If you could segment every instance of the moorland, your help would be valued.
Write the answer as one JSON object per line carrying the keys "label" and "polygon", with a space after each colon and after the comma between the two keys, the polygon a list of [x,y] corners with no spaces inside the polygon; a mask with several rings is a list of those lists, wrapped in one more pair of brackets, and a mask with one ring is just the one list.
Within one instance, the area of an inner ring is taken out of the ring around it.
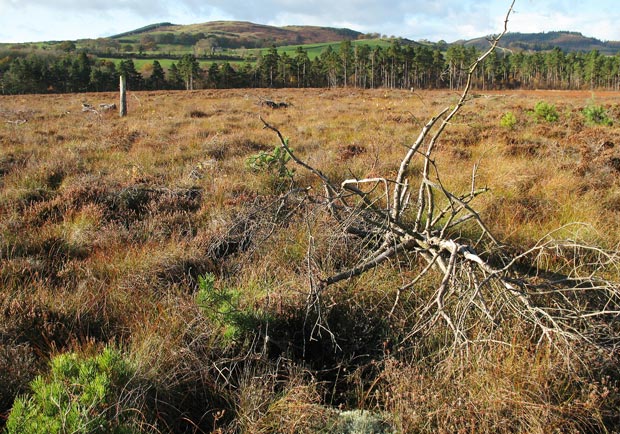
{"label": "moorland", "polygon": [[[258,116],[279,129],[296,155],[338,183],[346,179],[394,178],[404,154],[429,118],[459,99],[452,90],[260,89],[129,92],[127,117],[96,109],[100,103],[116,103],[117,93],[0,96],[0,413],[11,416],[8,432],[33,432],[52,425],[95,432],[493,432],[608,432],[620,429],[617,312],[597,325],[608,339],[595,345],[579,340],[541,339],[542,331],[513,314],[482,338],[482,325],[468,328],[469,343],[456,346],[446,323],[417,334],[412,331],[442,277],[432,272],[407,288],[424,262],[412,255],[394,257],[362,275],[330,286],[310,303],[311,281],[354,265],[368,246],[347,235],[329,219],[320,179],[279,152],[280,141]],[[617,91],[476,91],[439,138],[432,161],[444,187],[453,191],[469,191],[474,167],[476,184],[489,189],[470,202],[505,251],[516,256],[552,237],[606,252],[573,268],[587,274],[594,258],[608,258],[595,268],[607,279],[618,282],[617,249],[620,242],[620,108]],[[554,272],[581,260],[577,248],[573,256],[562,249],[539,258],[538,268]],[[481,235],[476,225],[465,225],[455,237],[474,241]],[[422,160],[414,159],[408,172],[414,180],[422,170]],[[287,107],[272,109],[264,101],[286,102]],[[84,102],[96,110],[81,111]]]}

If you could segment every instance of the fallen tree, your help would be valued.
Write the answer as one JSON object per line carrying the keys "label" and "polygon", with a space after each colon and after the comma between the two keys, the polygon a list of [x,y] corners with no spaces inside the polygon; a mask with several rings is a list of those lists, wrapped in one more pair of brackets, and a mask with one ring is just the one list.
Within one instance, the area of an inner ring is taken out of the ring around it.
{"label": "fallen tree", "polygon": [[[416,290],[416,285],[432,273],[440,273],[434,292],[417,310],[415,325],[404,340],[429,332],[443,322],[452,332],[454,349],[473,341],[496,339],[494,332],[500,324],[515,318],[524,320],[536,341],[557,344],[578,341],[607,350],[614,350],[619,340],[614,324],[620,313],[620,286],[614,281],[620,269],[620,257],[616,251],[608,251],[573,240],[557,240],[551,232],[528,250],[515,253],[496,239],[471,203],[488,189],[476,186],[477,165],[473,167],[470,189],[462,193],[454,193],[444,185],[434,158],[439,138],[461,109],[472,97],[469,92],[474,71],[492,53],[507,30],[508,20],[514,5],[513,1],[506,15],[503,32],[489,40],[490,46],[469,68],[466,84],[456,105],[445,108],[425,123],[415,141],[407,148],[394,177],[353,178],[337,183],[319,169],[298,157],[278,128],[261,118],[265,128],[273,131],[292,161],[318,178],[326,191],[323,201],[326,210],[343,232],[363,240],[364,254],[356,264],[326,275],[313,267],[312,251],[309,251],[310,287],[309,306],[315,305],[325,290],[335,284],[361,275],[385,262],[421,258],[425,265],[408,282],[397,290],[390,316],[394,313],[402,293]],[[478,240],[462,236],[463,227],[476,223]],[[559,258],[562,263],[551,268],[545,265],[545,258]],[[411,169],[413,159],[421,159],[421,171]]]}

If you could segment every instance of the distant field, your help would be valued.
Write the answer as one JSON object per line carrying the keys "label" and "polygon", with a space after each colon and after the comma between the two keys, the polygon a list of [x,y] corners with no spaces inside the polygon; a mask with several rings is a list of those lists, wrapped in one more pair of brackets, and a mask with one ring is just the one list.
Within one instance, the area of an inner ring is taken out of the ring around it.
{"label": "distant field", "polygon": [[[133,59],[134,65],[139,72],[145,65],[151,65],[154,60],[158,61],[164,69],[168,69],[174,63],[178,64],[179,59],[169,59],[163,58],[161,59]],[[227,62],[235,66],[241,66],[246,62],[238,61],[207,60],[199,60],[199,63],[202,69],[208,69],[212,63],[222,63]],[[118,65],[124,59],[112,58],[103,58],[103,60],[108,60],[113,62]]]}
{"label": "distant field", "polygon": [[[550,341],[518,315],[487,325],[484,305],[502,312],[526,292],[522,287],[465,297],[456,290],[442,306],[442,273],[433,271],[421,280],[413,280],[426,263],[423,257],[404,253],[359,276],[322,289],[320,280],[361,263],[381,241],[370,229],[391,223],[359,211],[360,230],[354,234],[347,219],[334,223],[352,196],[330,197],[316,175],[282,156],[278,136],[264,126],[259,116],[279,129],[294,153],[340,186],[343,181],[368,186],[367,198],[392,188],[401,160],[427,120],[458,101],[456,92],[341,89],[260,89],[128,92],[128,116],[121,119],[116,111],[82,111],[82,105],[117,102],[117,93],[0,96],[0,415],[9,411],[16,396],[30,395],[33,378],[51,379],[49,359],[70,352],[77,361],[116,347],[125,366],[124,376],[95,377],[91,389],[65,382],[74,393],[105,394],[103,415],[131,424],[127,432],[223,432],[272,433],[353,432],[354,422],[370,424],[376,432],[422,433],[613,432],[620,425],[620,362],[618,354],[567,340]],[[433,181],[460,195],[445,211],[467,200],[499,243],[479,243],[484,231],[470,220],[452,231],[456,240],[473,244],[481,255],[496,262],[531,249],[550,235],[573,241],[531,263],[521,256],[517,269],[541,280],[549,277],[540,270],[585,272],[596,262],[606,261],[605,277],[618,280],[617,255],[620,237],[620,92],[476,91],[437,142],[432,167]],[[462,307],[478,306],[480,317],[466,332],[469,342],[454,346],[455,335],[440,312],[422,333],[416,328],[428,302],[466,322]],[[617,306],[608,306],[607,318],[592,318],[610,337],[600,347],[618,343]],[[589,124],[583,109],[600,105],[613,125]],[[405,170],[413,184],[420,181],[424,166],[419,153]],[[558,113],[552,123],[536,115],[534,106],[542,100]],[[430,198],[429,191],[413,189],[411,204]],[[287,108],[272,109],[260,103],[267,99],[288,104]],[[582,256],[574,240],[598,247]],[[106,364],[79,371],[81,382],[96,368],[113,369]],[[401,211],[408,222],[416,219],[411,207]],[[548,292],[532,302],[565,294]],[[597,279],[579,288],[591,290]],[[473,280],[463,292],[481,283]],[[375,210],[388,205],[377,200]]]}
{"label": "distant field", "polygon": [[[331,47],[337,51],[341,43],[342,42],[329,42],[327,43],[283,46],[277,47],[279,55],[285,53],[290,57],[295,57],[295,53],[298,47],[303,48],[308,54],[308,56],[311,60],[320,55],[327,47]],[[353,46],[368,45],[373,48],[377,46],[384,48],[390,46],[391,41],[384,39],[365,39],[363,40],[359,40],[351,41]],[[267,49],[251,49],[246,52],[252,53],[260,52],[264,54],[269,50]],[[238,50],[231,50],[234,52],[238,52]]]}
{"label": "distant field", "polygon": [[[324,43],[300,45],[295,45],[276,47],[280,55],[285,54],[293,59],[296,55],[296,50],[300,47],[306,51],[310,60],[319,56],[328,46],[337,51],[341,42],[331,42],[329,43]],[[165,69],[173,62],[178,62],[178,59],[167,59],[165,55],[172,54],[179,57],[185,54],[196,54],[191,46],[171,45],[160,45],[156,51],[147,51],[145,54],[152,57],[161,53],[162,57],[159,61]],[[248,59],[253,64],[259,53],[266,54],[268,50],[266,47],[262,49],[234,49],[219,51],[215,54],[226,56],[237,56],[244,59]],[[369,39],[352,41],[352,46],[367,45],[373,48],[379,46],[383,48],[387,47],[392,43],[388,40],[382,39]],[[209,65],[214,62],[222,63],[227,60],[208,60],[200,59],[200,52],[197,56],[201,65]],[[141,65],[152,62],[152,60],[134,59],[135,65]],[[232,64],[242,64],[246,62],[245,60],[233,61],[227,61]],[[113,59],[117,63],[121,61],[117,59]]]}

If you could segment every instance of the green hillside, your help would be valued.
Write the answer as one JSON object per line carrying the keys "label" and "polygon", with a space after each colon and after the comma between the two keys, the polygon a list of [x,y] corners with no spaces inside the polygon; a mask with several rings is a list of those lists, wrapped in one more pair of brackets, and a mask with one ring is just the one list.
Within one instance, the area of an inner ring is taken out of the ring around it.
{"label": "green hillside", "polygon": [[[303,44],[280,46],[276,47],[279,55],[285,54],[290,57],[294,57],[297,50],[301,48],[305,51],[310,59],[311,60],[320,55],[323,51],[329,47],[335,50],[337,50],[341,42],[329,42],[310,44]],[[353,46],[367,45],[372,48],[379,47],[385,48],[391,45],[393,39],[365,39],[361,40],[356,40],[351,42]],[[251,58],[257,56],[259,52],[265,54],[268,49],[264,49],[241,50],[234,50],[230,53],[245,54]]]}
{"label": "green hillside", "polygon": [[[514,50],[537,51],[546,51],[557,47],[566,52],[584,52],[596,50],[604,54],[614,55],[620,50],[620,42],[616,41],[604,41],[591,37],[587,37],[578,32],[562,31],[552,31],[554,32],[532,33],[508,33],[502,39],[502,46]],[[456,43],[475,46],[479,49],[484,49],[488,47],[488,37],[482,37],[464,41],[456,41]]]}
{"label": "green hillside", "polygon": [[[23,44],[0,44],[0,50],[60,50],[64,51],[81,50],[106,58],[137,57],[145,59],[177,59],[186,54],[191,53],[206,61],[253,61],[259,51],[275,46],[279,47],[279,52],[291,55],[301,45],[311,59],[317,56],[329,45],[333,47],[345,40],[350,40],[354,44],[367,44],[372,47],[389,45],[392,38],[382,38],[378,33],[364,34],[350,29],[313,26],[289,26],[279,27],[239,21],[214,21],[187,25],[177,25],[166,22],[152,24],[105,38],[70,41],[51,41]],[[584,52],[597,50],[603,54],[614,55],[620,50],[620,41],[603,41],[567,30],[541,33],[509,33],[502,39],[502,46],[515,51],[546,51],[557,47],[566,52]],[[451,43],[485,49],[488,45],[488,36],[467,40],[459,40]],[[448,44],[442,41],[437,43],[425,41],[423,43],[445,50]],[[408,44],[419,43],[400,38],[401,43]]]}
{"label": "green hillside", "polygon": [[174,45],[187,46],[202,42],[202,46],[214,49],[249,48],[262,48],[277,45],[309,44],[356,39],[360,37],[362,33],[349,29],[339,29],[327,27],[309,26],[298,26],[278,27],[239,21],[215,21],[203,23],[186,25],[175,25],[164,23],[145,27],[111,37],[121,43],[141,43],[145,45]]}
{"label": "green hillside", "polygon": [[111,36],[110,38],[116,39],[128,36],[145,33],[155,30],[161,27],[173,26],[173,24],[168,22],[158,23],[149,25],[130,31]]}
{"label": "green hillside", "polygon": [[[246,63],[255,64],[259,55],[267,54],[268,48],[259,48],[257,49],[235,49],[222,51],[219,55],[210,56],[206,59],[200,58],[198,60],[201,68],[205,69],[214,62],[219,63],[227,62],[234,66],[238,66]],[[322,43],[299,45],[290,45],[277,47],[278,55],[286,55],[292,58],[296,56],[296,52],[300,47],[305,51],[311,61],[322,54],[321,53],[330,46],[335,51],[339,51],[339,46],[341,42],[328,42]],[[152,64],[154,56],[166,70],[173,64],[179,61],[178,57],[158,57],[155,52],[149,54],[148,58],[139,58],[133,59],[136,69],[140,70],[146,65]],[[386,48],[390,46],[392,39],[366,39],[353,41],[352,42],[353,47],[365,44],[373,49],[376,47]],[[103,59],[112,61],[117,65],[124,59],[112,56],[103,58]],[[188,49],[181,52],[193,53],[191,49]]]}

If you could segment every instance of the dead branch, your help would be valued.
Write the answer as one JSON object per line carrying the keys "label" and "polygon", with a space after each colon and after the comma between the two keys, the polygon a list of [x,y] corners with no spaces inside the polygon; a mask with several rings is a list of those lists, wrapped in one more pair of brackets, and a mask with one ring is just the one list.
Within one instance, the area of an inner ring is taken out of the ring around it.
{"label": "dead branch", "polygon": [[[620,258],[618,254],[575,242],[559,241],[549,236],[527,251],[510,258],[472,205],[473,200],[488,189],[476,187],[476,165],[473,170],[470,190],[462,194],[451,192],[443,185],[433,157],[439,139],[452,120],[470,99],[469,95],[473,74],[480,63],[495,50],[501,38],[507,31],[508,20],[514,5],[513,1],[506,15],[503,31],[490,41],[490,46],[469,68],[466,84],[455,106],[445,108],[427,122],[402,158],[395,178],[348,179],[338,185],[322,172],[301,159],[291,149],[279,130],[261,118],[264,127],[277,133],[281,146],[295,163],[315,175],[322,183],[327,193],[326,208],[344,231],[371,241],[364,244],[370,248],[356,265],[327,276],[311,276],[313,300],[329,286],[358,276],[390,260],[398,260],[402,254],[422,258],[427,264],[413,279],[398,290],[390,316],[393,314],[403,291],[412,290],[422,278],[436,276],[438,284],[434,293],[419,309],[417,324],[407,338],[431,331],[437,323],[444,323],[452,333],[455,347],[479,339],[487,339],[501,323],[517,317],[529,324],[539,339],[557,343],[577,340],[600,346],[616,345],[620,340],[609,336],[606,318],[617,318],[620,311],[620,286],[603,277],[609,270],[620,271]],[[474,242],[460,238],[458,229],[468,221],[475,221],[480,229],[480,238]],[[565,268],[552,273],[543,266],[544,258],[551,256],[558,258],[567,257]],[[412,178],[409,168],[414,158],[422,159],[423,167],[417,179]],[[411,204],[412,186],[417,186],[417,201]],[[579,258],[594,258],[585,262]]]}
{"label": "dead branch", "polygon": [[100,105],[99,103],[99,108],[101,111],[105,111],[116,110],[117,107],[115,103],[101,103]]}
{"label": "dead branch", "polygon": [[82,105],[82,112],[90,112],[99,115],[99,111],[96,110],[92,105],[85,102],[83,102]]}
{"label": "dead branch", "polygon": [[292,104],[284,102],[279,102],[271,100],[266,99],[266,100],[261,99],[260,101],[260,105],[263,106],[267,106],[273,109],[286,108],[287,108]]}

